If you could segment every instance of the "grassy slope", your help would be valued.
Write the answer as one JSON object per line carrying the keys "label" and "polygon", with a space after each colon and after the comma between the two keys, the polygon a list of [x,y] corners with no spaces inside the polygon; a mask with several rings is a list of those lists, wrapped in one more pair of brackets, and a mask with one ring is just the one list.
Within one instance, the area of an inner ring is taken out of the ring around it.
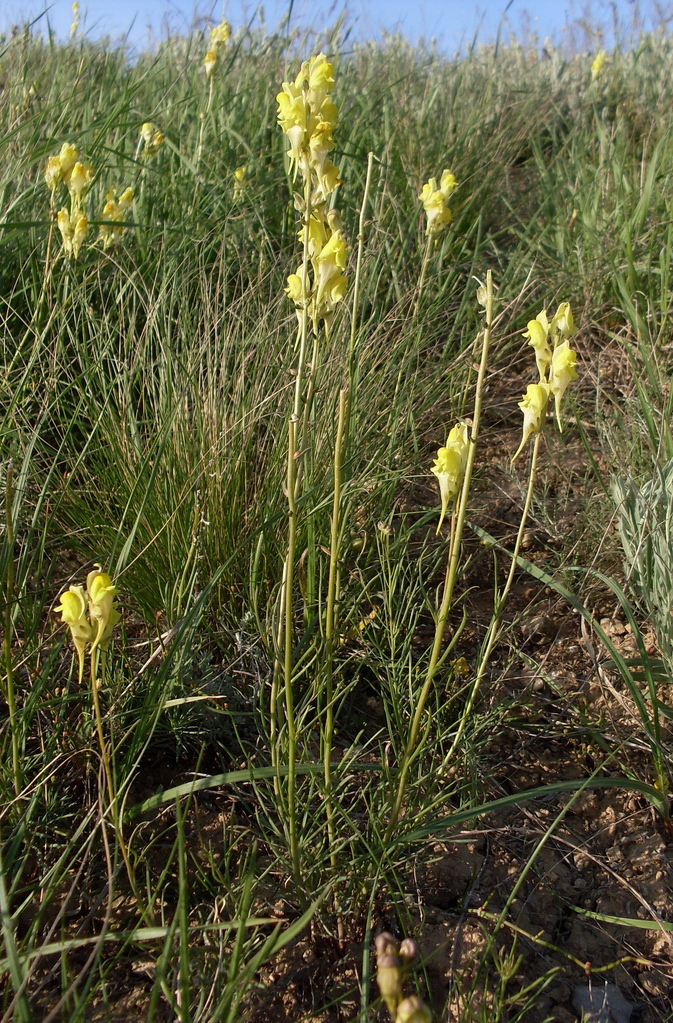
{"label": "grassy slope", "polygon": [[[11,610],[24,792],[3,818],[4,871],[22,952],[107,928],[131,931],[141,922],[129,901],[105,905],[116,852],[112,832],[102,844],[94,732],[51,609],[63,587],[100,559],[121,587],[124,623],[105,700],[116,742],[116,782],[129,804],[193,775],[268,764],[266,719],[274,617],[284,550],[284,431],[295,362],[293,317],[282,288],[298,260],[295,225],[273,97],[301,45],[280,35],[234,39],[208,105],[200,38],[175,39],[129,68],[121,52],[77,42],[65,48],[22,35],[6,43],[0,66],[1,112],[0,406],[4,465],[14,462],[14,546],[3,545],[0,578],[15,564]],[[454,63],[393,40],[381,47],[323,41],[337,57],[339,203],[353,245],[369,150],[377,154],[364,269],[357,422],[347,470],[349,514],[341,615],[344,633],[376,608],[378,622],[338,659],[338,754],[375,763],[394,763],[402,748],[418,666],[443,554],[422,511],[436,504],[426,465],[459,410],[478,321],[470,276],[492,269],[499,288],[498,379],[521,346],[517,334],[542,305],[570,299],[580,328],[584,391],[595,390],[600,415],[585,417],[591,444],[610,442],[636,476],[670,451],[666,345],[670,297],[672,115],[671,39],[651,36],[626,55],[614,54],[603,80],[591,85],[588,59],[538,55],[522,47],[483,48]],[[215,986],[191,991],[191,1019],[233,1019],[257,968],[282,937],[261,924],[205,936],[204,924],[266,915],[288,875],[286,817],[268,780],[241,789],[214,852],[192,859],[179,812],[144,823],[131,842],[133,856],[147,850],[147,882],[160,930],[145,947],[157,964],[142,1018],[155,1018],[195,970]],[[428,783],[455,733],[456,711],[438,702],[413,779],[410,814],[390,859],[382,862],[379,842],[388,814],[379,773],[344,772],[338,795],[341,863],[337,886],[346,926],[361,928],[373,889],[395,889],[395,867],[440,813],[480,797],[461,781],[428,796]],[[316,596],[298,615],[297,687],[305,766],[313,760],[314,715],[323,693],[313,615],[325,588],[336,400],[347,370],[348,317],[343,311],[322,361],[308,492],[298,526]],[[90,209],[99,212],[108,186],[136,187],[133,223],[116,251],[87,248],[76,267],[59,258],[42,176],[44,162],[66,139],[77,144],[97,168]],[[88,962],[74,955],[20,960],[36,1019],[64,993],[67,1019],[85,1019],[91,999],[127,973],[127,955],[99,944]],[[421,183],[447,166],[457,175],[453,228],[430,263],[418,318],[411,311],[425,245],[417,196]],[[302,775],[300,829],[306,867],[304,890],[288,900],[291,919],[323,894],[329,875],[319,782]],[[596,352],[615,336],[641,376],[643,400],[629,413],[603,402]],[[135,158],[140,125],[149,119],[162,129],[167,143],[146,166]],[[66,927],[63,898],[79,899],[84,876],[90,877],[85,930]],[[178,626],[169,656],[138,673],[161,633]],[[478,745],[467,728],[464,761],[478,778]],[[206,692],[224,698],[212,711],[184,701]],[[12,799],[7,728],[2,802]],[[373,697],[381,701],[378,722],[355,711]],[[234,197],[233,169],[247,166],[244,195]],[[334,930],[330,905],[315,910],[327,934]],[[182,934],[180,964],[171,951],[174,933]]]}

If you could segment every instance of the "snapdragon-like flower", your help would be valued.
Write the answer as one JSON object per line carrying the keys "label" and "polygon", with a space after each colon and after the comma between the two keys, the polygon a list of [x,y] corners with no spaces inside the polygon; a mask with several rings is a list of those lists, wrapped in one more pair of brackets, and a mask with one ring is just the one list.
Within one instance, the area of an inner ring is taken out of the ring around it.
{"label": "snapdragon-like flower", "polygon": [[61,184],[69,186],[71,173],[78,160],[78,152],[75,146],[64,142],[58,156],[49,157],[46,164],[44,173],[45,183],[53,194],[56,188]]}
{"label": "snapdragon-like flower", "polygon": [[89,162],[84,162],[77,160],[69,173],[68,188],[76,206],[80,206],[82,199],[92,180],[94,171],[92,166]]}
{"label": "snapdragon-like flower", "polygon": [[440,490],[441,508],[441,513],[436,533],[439,532],[449,506],[449,502],[457,496],[462,482],[466,466],[469,445],[468,428],[467,423],[459,422],[450,432],[445,446],[439,449],[431,471],[437,478]]}
{"label": "snapdragon-like flower", "polygon": [[70,28],[70,39],[72,40],[75,36],[77,32],[79,24],[79,4],[78,0],[74,0],[71,6],[73,19]]}
{"label": "snapdragon-like flower", "polygon": [[562,399],[569,384],[579,377],[575,367],[576,363],[576,352],[569,347],[569,342],[565,340],[555,347],[552,358],[549,385],[555,401],[555,409],[557,421],[560,429],[562,430],[562,425],[560,412]]}
{"label": "snapdragon-like flower", "polygon": [[545,310],[541,311],[534,320],[529,321],[523,336],[529,339],[529,344],[534,350],[539,376],[539,383],[528,385],[524,398],[519,404],[524,416],[522,440],[512,460],[513,463],[525,446],[529,438],[540,431],[544,425],[549,397],[554,396],[556,417],[561,430],[562,426],[560,411],[562,399],[569,384],[577,378],[575,351],[569,347],[569,340],[576,331],[570,304],[564,301],[558,307],[550,323]]}
{"label": "snapdragon-like flower", "polygon": [[122,236],[124,228],[123,223],[126,212],[131,208],[134,198],[134,189],[128,186],[117,198],[116,189],[109,189],[106,193],[106,200],[102,213],[102,218],[106,223],[101,224],[99,230],[99,239],[103,244],[105,251],[116,243]]}
{"label": "snapdragon-like flower", "polygon": [[447,205],[447,200],[458,184],[453,173],[445,169],[442,174],[439,187],[435,177],[431,177],[423,187],[419,196],[427,216],[426,236],[438,236],[443,229],[452,222],[452,212]]}
{"label": "snapdragon-like flower", "polygon": [[60,603],[54,610],[62,615],[62,620],[70,629],[72,639],[78,655],[80,682],[82,677],[84,658],[86,647],[90,644],[92,653],[99,648],[104,652],[108,649],[113,629],[121,618],[114,601],[117,590],[108,574],[101,571],[100,565],[87,575],[86,593],[82,585],[72,585],[60,597]]}
{"label": "snapdragon-like flower", "polygon": [[150,158],[156,154],[164,143],[164,137],[161,131],[157,129],[152,122],[144,122],[141,128],[140,137],[143,145],[142,156],[146,158]]}
{"label": "snapdragon-like flower", "polygon": [[82,672],[84,655],[86,647],[93,637],[93,627],[86,617],[87,605],[84,589],[81,585],[71,585],[68,590],[61,594],[59,605],[55,607],[54,611],[61,614],[61,621],[69,627],[72,640],[77,652],[80,664],[80,681]]}
{"label": "snapdragon-like flower", "polygon": [[[302,63],[299,73],[293,81],[286,81],[277,96],[279,125],[288,138],[290,146],[288,152],[291,168],[304,179],[305,194],[295,193],[295,206],[305,217],[307,201],[311,204],[306,248],[311,268],[305,272],[303,266],[287,278],[286,294],[294,303],[299,323],[303,322],[304,306],[315,331],[322,321],[328,331],[337,306],[346,293],[348,284],[344,271],[347,263],[347,248],[338,211],[326,209],[329,198],[341,182],[336,167],[328,157],[335,145],[333,133],[338,121],[338,110],[330,96],[334,83],[334,66],[321,53]],[[304,245],[306,228],[302,225],[298,233],[300,242]]]}
{"label": "snapdragon-like flower", "polygon": [[540,432],[544,424],[550,392],[549,383],[543,382],[528,385],[522,400],[518,404],[524,416],[522,437],[519,447],[513,457],[512,462],[516,460],[531,436]]}
{"label": "snapdragon-like flower", "polygon": [[594,81],[601,77],[606,67],[606,52],[602,48],[597,54],[591,65],[591,75],[592,81]]}
{"label": "snapdragon-like flower", "polygon": [[70,213],[66,208],[62,208],[57,214],[57,224],[62,238],[65,254],[76,261],[79,255],[80,249],[87,235],[88,229],[88,222],[85,214],[76,208]]}
{"label": "snapdragon-like flower", "polygon": [[537,366],[540,377],[540,381],[544,381],[552,359],[552,352],[549,342],[549,326],[546,311],[542,310],[535,319],[528,322],[526,332],[522,335],[529,339],[529,345],[534,349]]}
{"label": "snapdragon-like flower", "polygon": [[221,48],[228,42],[231,36],[231,27],[225,19],[220,24],[210,29],[209,38],[209,45],[203,60],[203,64],[207,77],[211,79],[219,63],[219,56]]}
{"label": "snapdragon-like flower", "polygon": [[99,566],[87,575],[88,607],[92,626],[96,631],[92,644],[92,651],[99,647],[105,651],[109,645],[113,629],[120,619],[120,615],[115,606],[114,598],[118,591],[108,574],[101,571]]}
{"label": "snapdragon-like flower", "polygon": [[401,1001],[398,1005],[394,1023],[432,1023],[432,1013],[425,1003],[416,995],[411,995]]}
{"label": "snapdragon-like flower", "polygon": [[247,174],[247,165],[243,165],[236,168],[233,173],[234,179],[234,199],[239,198],[243,195]]}

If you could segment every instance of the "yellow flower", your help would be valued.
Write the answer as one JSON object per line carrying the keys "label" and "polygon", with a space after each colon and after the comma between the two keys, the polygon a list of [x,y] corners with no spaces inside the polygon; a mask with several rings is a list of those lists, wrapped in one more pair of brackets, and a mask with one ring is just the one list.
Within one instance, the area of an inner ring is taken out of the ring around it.
{"label": "yellow flower", "polygon": [[534,384],[529,384],[522,401],[518,403],[524,417],[522,439],[518,449],[512,459],[512,464],[520,454],[531,435],[539,432],[543,425],[550,393],[550,387],[545,381]]}
{"label": "yellow flower", "polygon": [[117,201],[118,208],[123,211],[127,210],[131,206],[135,195],[133,187],[127,187],[122,193]]}
{"label": "yellow flower", "polygon": [[164,139],[162,132],[157,130],[152,122],[146,122],[142,125],[140,134],[145,147],[142,155],[149,156],[154,156],[163,143]]}
{"label": "yellow flower", "polygon": [[79,213],[76,217],[72,234],[72,254],[75,260],[77,260],[81,246],[86,237],[88,230],[88,222],[85,214]]}
{"label": "yellow flower", "polygon": [[534,350],[537,365],[541,381],[545,381],[548,368],[551,364],[552,354],[548,339],[550,329],[545,309],[533,320],[527,322],[527,331],[522,335],[529,339],[529,344]]}
{"label": "yellow flower", "polygon": [[576,352],[569,347],[569,343],[566,339],[555,348],[552,358],[549,384],[551,392],[554,396],[556,416],[560,430],[562,430],[560,411],[562,399],[569,383],[577,379],[578,374],[575,368],[576,362]]}
{"label": "yellow flower", "polygon": [[71,585],[68,590],[60,595],[60,603],[53,611],[61,614],[63,623],[67,624],[70,630],[73,643],[77,651],[80,662],[80,680],[85,648],[92,638],[93,630],[86,616],[87,604],[83,587],[79,585]]}
{"label": "yellow flower", "polygon": [[445,169],[442,174],[440,181],[440,189],[445,198],[447,200],[457,186],[458,183],[453,173],[446,169]]}
{"label": "yellow flower", "polygon": [[120,619],[119,613],[114,605],[114,598],[118,591],[108,574],[101,571],[99,566],[87,575],[88,606],[92,625],[96,630],[96,634],[92,644],[92,651],[100,646],[102,650],[106,650],[114,627]]}
{"label": "yellow flower", "polygon": [[78,159],[78,152],[75,146],[68,143],[63,143],[58,159],[59,159],[62,180],[67,186],[70,174]]}
{"label": "yellow flower", "polygon": [[324,53],[320,53],[310,59],[308,63],[307,73],[309,88],[308,96],[310,105],[315,109],[320,108],[334,85],[334,66],[327,59]]}
{"label": "yellow flower", "polygon": [[345,268],[347,257],[347,250],[345,242],[340,232],[335,231],[315,259],[316,268],[316,280],[317,286],[316,305],[320,306],[324,292],[331,280]]}
{"label": "yellow flower", "polygon": [[[452,214],[445,201],[446,197],[442,189],[437,187],[436,179],[432,176],[423,187],[419,197],[423,204],[427,217],[426,235],[430,236],[439,234],[452,220]],[[449,173],[444,171],[443,180],[445,175]]]}
{"label": "yellow flower", "polygon": [[247,165],[243,165],[236,168],[233,173],[234,179],[234,198],[238,198],[243,194],[245,182],[247,174]]}
{"label": "yellow flower", "polygon": [[81,201],[82,196],[90,184],[93,177],[93,168],[90,163],[84,163],[78,160],[73,166],[70,173],[68,184],[68,188],[72,195],[76,197],[77,201]]}
{"label": "yellow flower", "polygon": [[449,505],[450,500],[456,497],[461,485],[466,465],[469,446],[468,429],[466,422],[459,422],[450,432],[445,446],[439,449],[431,471],[437,478],[440,490],[441,506],[441,513],[436,533],[439,533]]}
{"label": "yellow flower", "polygon": [[211,47],[216,50],[220,47],[219,46],[228,42],[231,36],[231,28],[228,22],[223,19],[220,24],[210,29],[210,35]]}
{"label": "yellow flower", "polygon": [[218,61],[218,57],[216,52],[212,50],[208,50],[204,56],[203,63],[208,79],[214,74]]}
{"label": "yellow flower", "polygon": [[44,173],[45,182],[48,188],[53,192],[61,181],[61,165],[59,156],[52,156],[47,161]]}
{"label": "yellow flower", "polygon": [[78,28],[79,22],[79,5],[78,0],[74,0],[71,7],[72,10],[73,20],[70,27],[70,39],[73,39],[76,34]]}
{"label": "yellow flower", "polygon": [[432,1023],[432,1014],[430,1010],[421,1000],[418,996],[412,995],[399,1002],[395,1018],[395,1023]]}
{"label": "yellow flower", "polygon": [[557,331],[564,340],[568,340],[575,332],[575,327],[572,312],[569,303],[565,302],[560,304],[555,315],[552,320],[549,329],[552,335]]}
{"label": "yellow flower", "polygon": [[300,304],[302,300],[302,279],[299,273],[295,273],[288,276],[287,281],[287,286],[285,290],[291,300],[296,304]]}
{"label": "yellow flower", "polygon": [[597,80],[602,74],[606,65],[606,54],[604,50],[600,50],[591,64],[591,75],[592,81]]}

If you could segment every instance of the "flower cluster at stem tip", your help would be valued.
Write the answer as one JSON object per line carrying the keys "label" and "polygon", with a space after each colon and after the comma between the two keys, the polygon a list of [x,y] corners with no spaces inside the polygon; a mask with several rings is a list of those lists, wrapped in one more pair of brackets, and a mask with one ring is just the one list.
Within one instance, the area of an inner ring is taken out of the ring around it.
{"label": "flower cluster at stem tip", "polygon": [[141,156],[145,159],[149,159],[157,153],[164,143],[164,137],[162,132],[155,127],[154,123],[150,122],[146,122],[141,125],[140,138]]}
{"label": "flower cluster at stem tip", "polygon": [[554,397],[556,417],[562,431],[561,404],[568,385],[577,378],[576,363],[576,353],[569,345],[569,339],[575,334],[575,326],[569,302],[560,303],[554,318],[549,323],[545,309],[541,311],[535,319],[528,322],[524,336],[534,351],[540,381],[528,385],[519,406],[524,416],[522,440],[511,462],[517,458],[531,436],[540,432],[544,426],[549,398]]}
{"label": "flower cluster at stem tip", "polygon": [[591,77],[592,81],[595,81],[602,76],[606,68],[607,58],[605,50],[601,49],[597,54],[591,65]]}
{"label": "flower cluster at stem tip", "polygon": [[468,426],[466,422],[462,421],[451,429],[445,446],[439,449],[431,471],[436,477],[439,483],[441,502],[441,514],[437,529],[438,534],[448,508],[449,502],[457,496],[461,486],[466,466],[469,443]]}
{"label": "flower cluster at stem tip", "polygon": [[[322,52],[302,64],[300,71],[293,82],[285,82],[277,96],[279,125],[290,141],[289,156],[294,175],[301,174],[309,196],[309,211],[302,195],[295,192],[295,205],[308,221],[308,254],[311,264],[311,272],[303,265],[288,277],[286,292],[295,305],[300,324],[305,303],[316,333],[321,320],[329,330],[338,303],[344,297],[347,287],[347,279],[344,272],[347,260],[347,249],[338,212],[333,208],[327,209],[330,197],[340,183],[337,169],[328,156],[334,147],[333,132],[338,120],[338,109],[330,97],[334,82],[334,68]],[[306,241],[304,225],[298,234],[303,245]]]}
{"label": "flower cluster at stem tip", "polygon": [[452,211],[447,205],[447,201],[458,184],[455,177],[451,171],[444,169],[438,187],[436,178],[432,177],[423,187],[419,197],[425,210],[427,217],[426,235],[430,237],[437,237],[452,220]]}
{"label": "flower cluster at stem tip", "polygon": [[[48,158],[44,172],[45,183],[50,191],[52,209],[57,190],[61,187],[67,188],[70,201],[69,208],[64,206],[58,211],[56,219],[63,243],[63,249],[67,257],[77,260],[82,246],[87,237],[89,225],[85,210],[85,199],[94,176],[94,167],[87,161],[81,160],[76,146],[66,142],[62,146],[59,154]],[[106,249],[117,241],[122,231],[121,223],[134,198],[133,188],[126,188],[118,198],[115,189],[109,189],[106,194],[106,202],[102,212],[102,219],[114,223],[100,225],[99,238]]]}
{"label": "flower cluster at stem tip", "polygon": [[205,69],[207,77],[210,79],[214,74],[219,62],[219,56],[221,48],[228,43],[231,36],[231,28],[228,22],[223,19],[218,25],[211,28],[209,35],[209,46],[203,60],[203,65]]}
{"label": "flower cluster at stem tip", "polygon": [[109,575],[96,566],[87,576],[86,589],[81,585],[71,585],[59,598],[60,604],[54,609],[56,613],[60,613],[62,622],[70,628],[71,636],[81,664],[87,645],[91,644],[91,653],[100,648],[104,653],[108,649],[113,630],[121,618],[113,600],[118,592]]}

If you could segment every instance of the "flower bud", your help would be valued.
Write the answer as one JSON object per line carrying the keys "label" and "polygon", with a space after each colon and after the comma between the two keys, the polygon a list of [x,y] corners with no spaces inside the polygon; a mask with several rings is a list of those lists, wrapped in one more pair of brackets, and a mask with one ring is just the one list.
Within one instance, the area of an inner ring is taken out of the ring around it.
{"label": "flower bud", "polygon": [[395,1023],[432,1023],[432,1015],[429,1009],[418,996],[413,995],[404,999],[399,1003],[395,1019]]}

